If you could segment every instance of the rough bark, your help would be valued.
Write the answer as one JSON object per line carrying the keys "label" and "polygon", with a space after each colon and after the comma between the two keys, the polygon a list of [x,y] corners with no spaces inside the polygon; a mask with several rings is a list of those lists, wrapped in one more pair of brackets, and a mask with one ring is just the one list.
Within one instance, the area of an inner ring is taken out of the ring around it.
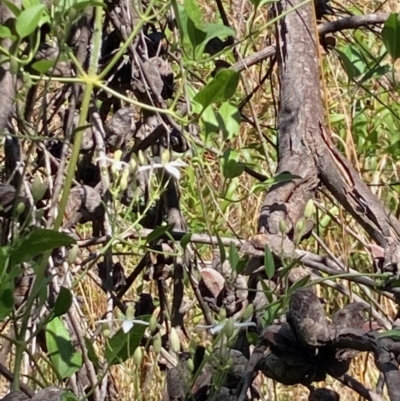
{"label": "rough bark", "polygon": [[294,10],[301,0],[288,1],[283,0],[275,7],[278,15],[288,12],[286,16],[278,21],[276,33],[277,39],[276,51],[279,70],[280,88],[278,123],[278,146],[279,155],[277,173],[288,172],[301,178],[288,182],[274,185],[266,196],[259,219],[259,231],[275,236],[279,231],[279,221],[285,219],[288,237],[293,240],[293,229],[299,219],[303,217],[305,204],[313,197],[319,185],[324,184],[340,203],[379,245],[385,247],[385,266],[396,266],[391,270],[397,270],[400,259],[399,241],[400,237],[400,223],[369,189],[349,162],[334,146],[324,122],[317,51],[317,30],[312,8],[312,3],[308,3]]}

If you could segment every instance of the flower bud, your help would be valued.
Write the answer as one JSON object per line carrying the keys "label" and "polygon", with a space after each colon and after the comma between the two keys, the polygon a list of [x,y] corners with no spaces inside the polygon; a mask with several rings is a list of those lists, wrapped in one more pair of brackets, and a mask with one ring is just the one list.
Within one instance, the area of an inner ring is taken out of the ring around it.
{"label": "flower bud", "polygon": [[302,233],[305,227],[305,224],[303,219],[301,219],[297,221],[296,225],[296,229],[297,233]]}
{"label": "flower bud", "polygon": [[129,303],[127,306],[126,311],[126,315],[125,313],[126,320],[133,320],[134,318],[134,305],[133,303]]}
{"label": "flower bud", "polygon": [[149,323],[149,328],[151,333],[155,332],[155,331],[157,327],[157,319],[154,313],[150,318]]}
{"label": "flower bud", "polygon": [[192,358],[189,358],[186,363],[187,363],[187,367],[189,371],[189,372],[193,372],[194,370],[194,362]]}
{"label": "flower bud", "polygon": [[107,323],[103,323],[102,326],[102,333],[104,337],[109,338],[111,336],[111,332],[109,326],[109,324]]}
{"label": "flower bud", "polygon": [[221,308],[219,312],[219,318],[218,318],[220,322],[223,322],[226,318],[226,310],[225,308]]}
{"label": "flower bud", "polygon": [[180,339],[178,334],[175,328],[173,326],[170,331],[170,344],[171,348],[175,353],[179,353],[181,348]]}
{"label": "flower bud", "polygon": [[232,317],[230,317],[226,322],[224,328],[224,334],[229,338],[233,335],[234,329],[234,321]]}
{"label": "flower bud", "polygon": [[138,346],[134,352],[133,357],[133,361],[136,366],[137,366],[141,365],[143,358],[143,351],[141,346]]}
{"label": "flower bud", "polygon": [[160,354],[161,352],[162,347],[162,343],[161,334],[158,332],[153,338],[153,347],[154,351],[156,354]]}
{"label": "flower bud", "polygon": [[282,234],[285,234],[287,229],[286,221],[283,219],[282,218],[279,222],[279,229]]}
{"label": "flower bud", "polygon": [[313,199],[309,199],[305,207],[304,213],[304,217],[307,219],[311,218],[314,212],[314,204]]}
{"label": "flower bud", "polygon": [[13,56],[11,56],[9,63],[9,70],[11,74],[16,75],[18,72],[19,68],[19,64],[17,59]]}
{"label": "flower bud", "polygon": [[19,202],[17,206],[16,207],[16,213],[17,215],[21,215],[25,210],[26,206],[24,202]]}
{"label": "flower bud", "polygon": [[45,194],[47,190],[47,186],[42,180],[39,175],[35,175],[34,181],[33,181],[31,189],[32,195],[35,202],[35,203],[42,199]]}
{"label": "flower bud", "polygon": [[242,317],[243,321],[246,321],[252,317],[254,312],[254,306],[251,302],[246,308],[244,312],[243,313]]}
{"label": "flower bud", "polygon": [[144,151],[139,150],[138,155],[139,164],[142,166],[147,164],[147,161],[145,156],[143,152]]}

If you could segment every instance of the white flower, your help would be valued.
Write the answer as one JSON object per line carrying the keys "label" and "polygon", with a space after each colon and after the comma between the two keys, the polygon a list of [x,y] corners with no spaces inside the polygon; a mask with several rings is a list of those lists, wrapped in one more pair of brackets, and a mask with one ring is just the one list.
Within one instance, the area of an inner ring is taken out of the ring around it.
{"label": "white flower", "polygon": [[101,156],[96,159],[95,160],[96,163],[100,161],[105,161],[111,165],[112,165],[113,170],[118,171],[120,171],[124,169],[125,168],[129,168],[129,164],[123,161],[110,158],[106,156]]}
{"label": "white flower", "polygon": [[181,160],[177,159],[179,160],[169,162],[164,164],[155,162],[148,165],[140,166],[138,169],[139,172],[156,169],[165,169],[169,174],[173,176],[178,180],[180,179],[180,172],[178,168],[187,166],[187,164]]}
{"label": "white flower", "polygon": [[[199,325],[195,328],[204,329],[209,329],[211,334],[213,335],[222,331],[225,326],[225,322],[214,325]],[[239,328],[252,327],[256,327],[256,323],[247,321],[248,322],[234,322],[234,328]]]}
{"label": "white flower", "polygon": [[97,324],[106,323],[110,323],[119,321],[120,323],[122,320],[122,329],[125,334],[129,332],[134,326],[136,324],[144,325],[148,326],[149,324],[150,323],[142,320],[128,319],[109,319],[111,320],[104,319],[106,320],[101,320],[97,321]]}

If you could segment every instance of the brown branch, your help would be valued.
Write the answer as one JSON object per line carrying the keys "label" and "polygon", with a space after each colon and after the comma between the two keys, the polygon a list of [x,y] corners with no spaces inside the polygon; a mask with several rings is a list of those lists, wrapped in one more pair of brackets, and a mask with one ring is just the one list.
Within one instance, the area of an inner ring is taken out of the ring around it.
{"label": "brown branch", "polygon": [[[364,26],[381,24],[385,22],[390,14],[387,13],[381,13],[377,14],[370,14],[358,16],[353,16],[325,23],[318,25],[318,31],[319,35],[324,35],[348,29],[356,29]],[[276,55],[276,50],[275,46],[268,46],[259,51],[234,64],[231,68],[238,72],[240,72],[257,64],[260,62],[272,57]]]}

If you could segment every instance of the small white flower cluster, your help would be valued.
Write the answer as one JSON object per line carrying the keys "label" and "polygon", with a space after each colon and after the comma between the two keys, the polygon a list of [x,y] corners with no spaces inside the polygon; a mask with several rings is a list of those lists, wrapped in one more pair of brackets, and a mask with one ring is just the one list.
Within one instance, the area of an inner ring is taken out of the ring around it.
{"label": "small white flower cluster", "polygon": [[[149,170],[160,169],[164,169],[171,175],[176,179],[179,180],[181,175],[179,169],[179,168],[188,166],[187,164],[181,160],[177,160],[164,163],[152,162],[148,165],[139,166],[136,172],[141,172]],[[117,171],[121,171],[125,169],[125,168],[129,168],[129,164],[123,161],[107,157],[108,156],[103,156],[96,159],[95,161],[98,162],[103,160],[112,165],[113,170]]]}

